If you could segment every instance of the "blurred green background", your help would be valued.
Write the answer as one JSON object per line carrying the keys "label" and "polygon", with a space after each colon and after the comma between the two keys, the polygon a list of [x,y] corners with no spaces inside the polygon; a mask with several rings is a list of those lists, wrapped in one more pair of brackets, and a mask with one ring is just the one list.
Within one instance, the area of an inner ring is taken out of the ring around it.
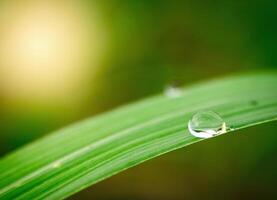
{"label": "blurred green background", "polygon": [[[59,1],[49,0],[0,0],[0,154],[4,155],[13,150],[48,133],[78,120],[110,110],[115,107],[152,95],[162,92],[167,85],[177,82],[185,86],[195,82],[246,71],[275,69],[277,65],[277,2],[272,0],[236,1],[199,0],[191,1],[122,0],[118,1],[93,0],[63,0]],[[270,199],[277,198],[275,188],[277,175],[275,170],[277,166],[276,159],[277,147],[276,122],[241,131],[235,134],[219,137],[169,154],[129,170],[71,197],[71,199],[202,199]]]}

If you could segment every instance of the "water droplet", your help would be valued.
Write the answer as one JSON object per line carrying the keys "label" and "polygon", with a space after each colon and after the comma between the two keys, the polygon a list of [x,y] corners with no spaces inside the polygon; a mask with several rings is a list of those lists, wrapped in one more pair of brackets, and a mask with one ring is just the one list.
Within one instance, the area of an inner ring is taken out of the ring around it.
{"label": "water droplet", "polygon": [[188,124],[188,128],[191,134],[196,137],[201,138],[208,138],[225,133],[227,129],[226,124],[222,118],[221,119],[220,115],[212,111],[202,111],[204,112],[199,112],[193,115],[191,119]]}
{"label": "water droplet", "polygon": [[181,96],[182,95],[182,91],[178,86],[174,85],[168,85],[167,87],[166,85],[164,92],[165,96],[169,97],[170,98],[176,98]]}

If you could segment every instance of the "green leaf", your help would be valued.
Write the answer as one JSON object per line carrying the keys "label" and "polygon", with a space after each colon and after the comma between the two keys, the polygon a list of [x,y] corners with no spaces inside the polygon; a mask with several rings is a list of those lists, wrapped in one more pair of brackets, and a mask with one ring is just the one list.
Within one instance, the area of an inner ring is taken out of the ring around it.
{"label": "green leaf", "polygon": [[203,110],[211,110],[220,114],[228,126],[235,130],[270,121],[277,119],[277,73],[263,73],[243,75],[198,84],[184,88],[181,97],[173,98],[163,95],[156,96],[115,110],[84,121],[58,131],[15,152],[3,158],[0,162],[0,199],[51,199],[64,198],[102,180],[128,168],[165,153],[188,145],[203,140],[192,136],[188,131],[187,126],[189,120],[194,113]]}

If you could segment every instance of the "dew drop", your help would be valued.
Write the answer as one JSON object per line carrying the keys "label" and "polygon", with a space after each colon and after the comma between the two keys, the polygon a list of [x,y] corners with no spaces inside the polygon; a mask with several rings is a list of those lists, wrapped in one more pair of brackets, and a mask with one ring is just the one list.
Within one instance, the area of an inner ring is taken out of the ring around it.
{"label": "dew drop", "polygon": [[191,134],[196,137],[201,138],[208,138],[216,136],[225,133],[227,129],[226,124],[222,118],[221,119],[220,115],[215,112],[211,111],[203,111],[197,113],[193,115],[191,119],[188,123],[188,129]]}
{"label": "dew drop", "polygon": [[182,95],[182,91],[178,86],[174,85],[169,85],[167,86],[166,86],[164,91],[164,95],[170,98],[176,98],[181,96]]}

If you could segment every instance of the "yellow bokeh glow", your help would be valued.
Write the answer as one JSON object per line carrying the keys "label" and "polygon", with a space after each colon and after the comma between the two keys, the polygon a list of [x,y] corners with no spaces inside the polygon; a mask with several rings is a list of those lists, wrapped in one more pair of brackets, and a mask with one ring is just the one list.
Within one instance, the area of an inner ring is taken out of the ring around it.
{"label": "yellow bokeh glow", "polygon": [[[10,0],[1,7],[0,22],[0,80],[2,92],[7,96],[13,98],[29,98],[36,99],[40,101],[59,101],[60,98],[74,99],[74,96],[81,96],[80,91],[84,86],[86,82],[88,72],[86,67],[91,59],[91,55],[95,55],[91,49],[95,47],[95,52],[98,52],[99,40],[96,32],[91,32],[92,28],[88,26],[85,13],[82,7],[70,1],[14,1]],[[90,38],[94,38],[94,46],[88,46]]]}

